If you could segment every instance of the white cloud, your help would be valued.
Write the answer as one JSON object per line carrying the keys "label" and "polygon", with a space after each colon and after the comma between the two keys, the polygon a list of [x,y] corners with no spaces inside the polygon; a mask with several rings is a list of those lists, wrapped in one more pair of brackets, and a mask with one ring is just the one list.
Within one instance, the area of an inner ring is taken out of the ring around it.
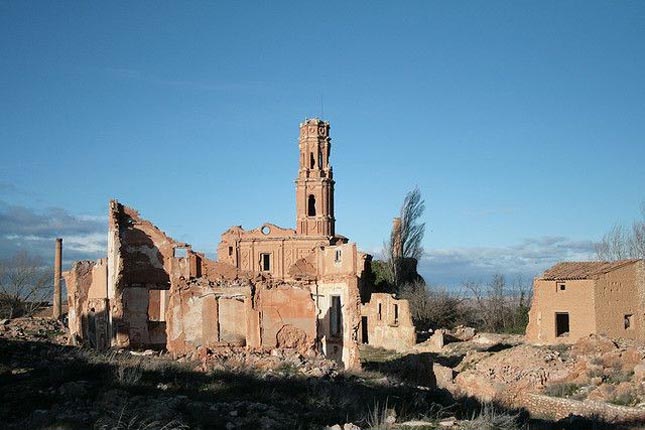
{"label": "white cloud", "polygon": [[78,215],[72,214],[61,208],[50,208],[43,211],[39,211],[25,206],[13,205],[0,201],[0,254],[0,258],[6,258],[20,251],[25,251],[34,256],[40,258],[45,263],[52,261],[54,249],[54,239],[61,236],[64,240],[63,256],[66,263],[77,260],[98,258],[106,254],[107,234],[107,218],[103,216]]}
{"label": "white cloud", "polygon": [[495,273],[501,273],[511,276],[519,275],[528,278],[532,278],[559,261],[582,261],[594,259],[593,241],[577,241],[562,237],[543,237],[527,239],[518,244],[502,247],[468,247],[441,249],[428,249],[419,263],[419,271],[428,282],[438,284],[455,287],[467,280],[480,280],[485,281]]}

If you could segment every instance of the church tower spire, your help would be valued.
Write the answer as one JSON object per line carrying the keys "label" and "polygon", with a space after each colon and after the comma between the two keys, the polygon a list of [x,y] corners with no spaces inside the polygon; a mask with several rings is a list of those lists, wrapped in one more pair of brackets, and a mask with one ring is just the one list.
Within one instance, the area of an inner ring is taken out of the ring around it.
{"label": "church tower spire", "polygon": [[335,235],[334,200],[334,187],[333,172],[329,162],[331,147],[331,140],[329,136],[330,123],[313,117],[300,124],[299,144],[300,158],[298,176],[296,180],[296,231],[298,235],[331,237]]}

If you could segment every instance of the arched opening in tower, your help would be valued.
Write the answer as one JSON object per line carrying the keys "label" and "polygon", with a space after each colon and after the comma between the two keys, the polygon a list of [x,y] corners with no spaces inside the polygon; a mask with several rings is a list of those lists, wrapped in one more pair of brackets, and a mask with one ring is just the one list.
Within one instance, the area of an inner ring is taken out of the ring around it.
{"label": "arched opening in tower", "polygon": [[316,200],[314,195],[309,195],[308,200],[308,216],[316,216]]}
{"label": "arched opening in tower", "polygon": [[310,169],[314,169],[315,165],[315,163],[314,152],[310,153]]}

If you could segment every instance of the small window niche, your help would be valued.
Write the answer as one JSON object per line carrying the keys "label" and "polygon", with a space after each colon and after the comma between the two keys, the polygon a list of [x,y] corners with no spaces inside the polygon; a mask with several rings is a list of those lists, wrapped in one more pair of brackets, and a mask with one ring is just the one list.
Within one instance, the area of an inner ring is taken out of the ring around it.
{"label": "small window niche", "polygon": [[317,215],[316,214],[316,200],[315,196],[312,194],[308,196],[308,216],[312,217]]}
{"label": "small window niche", "polygon": [[261,253],[260,256],[260,267],[261,271],[263,271],[267,272],[271,270],[271,254],[269,253]]}
{"label": "small window niche", "polygon": [[233,248],[234,247],[230,246],[228,248],[228,255],[231,256],[233,255]]}
{"label": "small window niche", "polygon": [[634,328],[634,318],[633,314],[625,314],[624,317],[624,329],[627,330],[633,330]]}
{"label": "small window niche", "polygon": [[342,250],[338,249],[336,250],[335,251],[335,263],[341,263],[342,261]]}
{"label": "small window niche", "polygon": [[379,302],[378,304],[377,311],[377,316],[379,321],[382,320],[382,303]]}
{"label": "small window niche", "polygon": [[556,285],[556,292],[566,291],[566,283],[564,282],[557,282]]}
{"label": "small window niche", "polygon": [[395,325],[398,325],[399,321],[399,308],[398,304],[394,304],[393,307],[393,322],[391,322]]}

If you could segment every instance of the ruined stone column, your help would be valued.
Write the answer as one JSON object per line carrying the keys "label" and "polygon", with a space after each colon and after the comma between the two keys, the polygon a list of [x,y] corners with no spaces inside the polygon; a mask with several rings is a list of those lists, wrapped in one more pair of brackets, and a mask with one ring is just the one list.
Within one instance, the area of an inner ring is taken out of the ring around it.
{"label": "ruined stone column", "polygon": [[54,286],[53,309],[53,318],[58,319],[62,316],[62,300],[61,283],[62,261],[62,238],[56,238],[55,249],[54,274]]}

